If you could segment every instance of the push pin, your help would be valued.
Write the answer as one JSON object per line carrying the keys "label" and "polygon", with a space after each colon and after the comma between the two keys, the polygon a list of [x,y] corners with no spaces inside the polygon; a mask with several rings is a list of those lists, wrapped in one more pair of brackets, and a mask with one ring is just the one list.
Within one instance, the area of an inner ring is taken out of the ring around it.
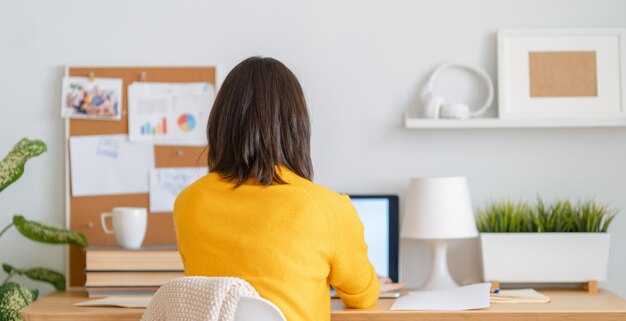
{"label": "push pin", "polygon": [[89,82],[93,82],[95,79],[95,72],[91,71],[90,73],[89,71],[88,80]]}
{"label": "push pin", "polygon": [[142,71],[140,74],[139,81],[147,81],[147,73],[146,71]]}

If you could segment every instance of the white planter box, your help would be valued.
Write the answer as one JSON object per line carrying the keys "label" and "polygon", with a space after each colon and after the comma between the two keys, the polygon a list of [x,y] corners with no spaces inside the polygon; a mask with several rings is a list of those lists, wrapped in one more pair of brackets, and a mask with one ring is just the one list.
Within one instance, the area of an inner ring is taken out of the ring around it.
{"label": "white planter box", "polygon": [[609,233],[480,233],[483,264],[483,276],[486,281],[497,281],[505,283],[555,283],[584,282],[592,280],[605,281],[607,276],[610,238]]}

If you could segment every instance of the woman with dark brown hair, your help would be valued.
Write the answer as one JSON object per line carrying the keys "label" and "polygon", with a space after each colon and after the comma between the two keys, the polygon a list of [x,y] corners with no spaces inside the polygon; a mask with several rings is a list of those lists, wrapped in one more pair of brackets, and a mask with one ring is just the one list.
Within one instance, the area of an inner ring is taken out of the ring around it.
{"label": "woman with dark brown hair", "polygon": [[348,197],[312,183],[313,170],[310,155],[310,123],[303,91],[295,75],[283,63],[271,58],[252,57],[241,62],[227,76],[215,100],[207,127],[209,174],[188,187],[177,197],[174,213],[179,248],[187,276],[233,276],[242,278],[255,287],[261,296],[276,304],[290,321],[321,321],[330,319],[329,285],[333,286],[348,307],[363,308],[371,306],[377,300],[380,288],[375,270],[368,259],[362,224]]}

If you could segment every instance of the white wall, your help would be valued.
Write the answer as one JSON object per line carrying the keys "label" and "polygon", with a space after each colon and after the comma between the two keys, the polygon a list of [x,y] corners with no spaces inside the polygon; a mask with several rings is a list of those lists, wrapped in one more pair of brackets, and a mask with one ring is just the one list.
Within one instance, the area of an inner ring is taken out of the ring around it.
{"label": "white wall", "polygon": [[[317,182],[340,191],[358,193],[396,193],[404,197],[409,177],[424,175],[465,175],[469,177],[475,204],[503,197],[533,199],[538,195],[549,197],[593,197],[626,210],[626,129],[504,130],[413,131],[402,128],[401,113],[408,108],[418,108],[417,92],[427,73],[444,60],[457,60],[482,64],[494,78],[496,69],[496,30],[501,27],[626,27],[626,1],[541,0],[507,1],[498,0],[348,1],[202,1],[106,0],[95,5],[79,0],[36,1],[4,0],[0,1],[0,151],[5,152],[22,136],[46,140],[50,152],[28,163],[24,177],[0,195],[0,226],[8,223],[13,212],[36,219],[64,225],[64,201],[63,124],[58,115],[62,71],[65,64],[142,65],[219,65],[222,79],[228,70],[241,60],[252,55],[269,55],[284,61],[300,78],[308,98],[313,124],[313,153]],[[63,270],[63,249],[26,241],[13,231],[0,240],[0,260],[24,266],[39,264]],[[608,288],[626,296],[626,212],[614,221]],[[429,264],[427,248],[423,244],[402,242],[402,277],[409,285],[416,286],[425,278]],[[480,274],[475,241],[454,245],[451,256],[453,272],[458,280],[468,280]],[[454,97],[474,101],[480,100],[469,80],[454,74],[447,76],[451,87],[440,89]]]}

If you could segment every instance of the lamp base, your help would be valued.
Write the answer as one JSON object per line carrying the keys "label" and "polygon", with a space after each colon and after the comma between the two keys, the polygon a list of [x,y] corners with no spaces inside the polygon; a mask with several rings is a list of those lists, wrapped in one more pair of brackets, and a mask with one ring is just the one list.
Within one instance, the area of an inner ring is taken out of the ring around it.
{"label": "lamp base", "polygon": [[447,260],[447,252],[448,242],[445,240],[430,240],[429,242],[432,248],[433,256],[430,275],[423,285],[418,289],[423,291],[432,290],[438,290],[458,287],[458,285],[451,276],[448,269]]}

